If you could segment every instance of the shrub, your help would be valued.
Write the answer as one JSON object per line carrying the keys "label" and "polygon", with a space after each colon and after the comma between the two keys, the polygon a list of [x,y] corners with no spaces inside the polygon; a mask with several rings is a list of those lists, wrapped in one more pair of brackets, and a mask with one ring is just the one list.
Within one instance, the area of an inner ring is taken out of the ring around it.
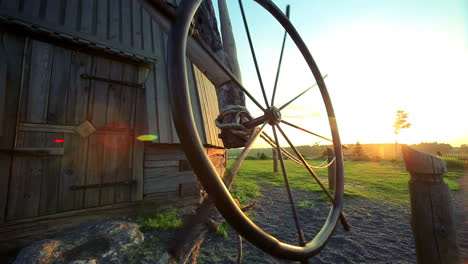
{"label": "shrub", "polygon": [[261,152],[259,156],[260,161],[261,160],[266,160],[270,158],[265,154],[266,153]]}

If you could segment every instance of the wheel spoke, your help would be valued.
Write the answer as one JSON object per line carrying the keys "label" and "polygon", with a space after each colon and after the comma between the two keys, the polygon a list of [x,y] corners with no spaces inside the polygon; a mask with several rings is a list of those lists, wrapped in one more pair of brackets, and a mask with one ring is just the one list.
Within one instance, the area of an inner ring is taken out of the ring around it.
{"label": "wheel spoke", "polygon": [[256,56],[251,37],[248,25],[243,6],[242,1],[243,0],[239,0],[239,3],[242,16],[244,25],[246,32],[251,52],[255,66],[256,70],[257,76],[258,77],[262,92],[267,108],[269,107],[269,105],[264,87],[262,79],[257,60]]}
{"label": "wheel spoke", "polygon": [[[305,167],[313,177],[319,185],[329,198],[332,204],[335,205],[335,203],[334,199],[330,193],[326,188],[321,182],[317,175],[308,164],[304,158],[299,152],[286,135],[279,125],[276,125],[276,126],[282,135],[299,158]],[[349,230],[349,225],[347,221],[342,212],[340,212],[340,219],[343,226],[346,230]]]}
{"label": "wheel spoke", "polygon": [[288,174],[287,173],[282,154],[276,131],[275,126],[273,126],[273,132],[275,140],[277,150],[277,154],[280,161],[282,172],[285,183],[286,188],[291,206],[292,212],[299,238],[299,242],[301,246],[305,246],[305,240],[304,236],[303,231],[299,223],[299,219],[297,213],[294,200],[289,182]]}
{"label": "wheel spoke", "polygon": [[[287,36],[287,31],[285,30],[280,54],[279,61],[276,74],[273,92],[271,102],[272,107],[274,104],[275,97],[277,85],[279,77],[280,69],[281,69],[282,61],[285,45],[286,40]],[[290,5],[287,5],[286,8],[286,16],[289,20]]]}
{"label": "wheel spoke", "polygon": [[[252,134],[247,142],[245,147],[236,161],[232,166],[229,172],[229,178],[225,179],[224,182],[232,183],[232,181],[228,180],[234,177],[235,177],[243,162],[249,153],[254,143],[262,133],[265,127],[268,122],[266,120],[260,128],[256,128],[256,131]],[[231,185],[227,186],[229,188],[230,186]]]}
{"label": "wheel spoke", "polygon": [[[316,83],[311,86],[307,88],[302,92],[298,95],[285,104],[280,107],[279,110],[282,110],[283,109],[300,97],[304,94],[310,90],[314,87],[318,85],[317,83]],[[327,78],[328,74],[327,74],[323,76],[323,79]]]}
{"label": "wheel spoke", "polygon": [[315,133],[303,128],[293,124],[284,120],[281,120],[281,122],[292,127],[315,136],[321,138],[330,142],[333,142],[333,140],[328,138]]}

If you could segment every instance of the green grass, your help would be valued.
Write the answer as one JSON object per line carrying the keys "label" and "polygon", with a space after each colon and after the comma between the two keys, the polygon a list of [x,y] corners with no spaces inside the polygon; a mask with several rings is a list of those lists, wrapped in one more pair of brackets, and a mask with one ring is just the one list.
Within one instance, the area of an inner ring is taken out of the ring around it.
{"label": "green grass", "polygon": [[313,201],[303,201],[298,203],[298,207],[304,209],[310,209],[314,208],[315,204]]}
{"label": "green grass", "polygon": [[255,180],[243,179],[242,180],[236,181],[231,190],[231,194],[232,194],[234,198],[238,199],[241,205],[247,204],[253,202],[260,194],[259,189],[260,191],[260,187],[256,184]]}
{"label": "green grass", "polygon": [[464,162],[465,161],[461,160],[455,158],[443,157],[441,158],[445,161],[447,169],[464,169]]}
{"label": "green grass", "polygon": [[176,211],[173,209],[164,212],[160,212],[147,215],[138,217],[138,221],[140,226],[140,230],[144,232],[149,231],[168,231],[177,229],[182,226],[182,221],[179,217]]}
{"label": "green grass", "polygon": [[[345,197],[364,197],[389,203],[396,204],[408,204],[409,200],[408,185],[409,175],[402,162],[378,161],[345,161]],[[269,183],[275,185],[284,185],[284,181],[281,173],[272,173],[272,161],[265,160],[245,160],[237,178],[236,179],[233,186],[233,193],[243,199],[246,197],[252,199],[258,191],[253,185],[257,182]],[[321,188],[306,170],[304,167],[294,163],[286,159],[286,166],[291,186],[301,190],[321,192]],[[454,172],[452,171],[446,174],[445,181],[449,186],[451,190],[459,190],[461,186],[452,180],[462,176],[464,172]],[[316,171],[323,184],[327,187],[327,169]],[[323,192],[319,197],[320,200],[329,200]],[[244,190],[256,190],[251,192],[243,191]],[[230,160],[228,165],[233,164]]]}
{"label": "green grass", "polygon": [[218,232],[217,230],[216,235],[221,236],[227,238],[228,236],[229,224],[227,222],[223,222],[219,227]]}

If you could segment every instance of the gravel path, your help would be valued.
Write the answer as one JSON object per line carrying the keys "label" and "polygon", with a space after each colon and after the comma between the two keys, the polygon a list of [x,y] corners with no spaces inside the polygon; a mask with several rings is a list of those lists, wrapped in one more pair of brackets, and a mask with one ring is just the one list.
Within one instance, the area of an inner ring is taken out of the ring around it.
{"label": "gravel path", "polygon": [[[339,225],[326,247],[316,256],[310,259],[309,263],[416,263],[416,258],[413,238],[410,225],[410,206],[393,206],[363,198],[349,198],[345,200],[344,211],[351,226],[351,231],[347,232]],[[297,244],[297,236],[291,216],[289,203],[281,197],[286,197],[284,188],[267,184],[261,184],[261,192],[263,196],[259,199],[254,212],[254,221],[267,232],[277,237],[282,241]],[[235,263],[237,255],[235,233],[231,228],[228,238],[217,236],[210,236],[203,245],[199,259],[201,263]],[[459,243],[461,247],[462,256],[467,260],[468,244],[467,205],[468,175],[459,180],[463,184],[464,191],[452,192],[456,214],[456,221],[460,231]],[[328,201],[314,201],[313,205],[306,208],[299,208],[300,218],[307,239],[310,240],[321,228],[328,213],[329,207]],[[244,241],[244,263],[298,263],[274,258],[257,249],[248,242]],[[315,200],[318,194],[294,189],[294,195],[297,202]]]}

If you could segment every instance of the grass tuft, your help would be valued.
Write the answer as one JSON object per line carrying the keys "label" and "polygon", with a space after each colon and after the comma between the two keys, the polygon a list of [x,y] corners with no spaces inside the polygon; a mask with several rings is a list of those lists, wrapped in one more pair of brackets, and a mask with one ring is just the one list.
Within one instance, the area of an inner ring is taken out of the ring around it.
{"label": "grass tuft", "polygon": [[230,191],[234,198],[238,199],[241,205],[245,204],[250,203],[254,201],[256,197],[260,196],[260,188],[255,181],[247,179],[245,179],[241,176],[237,177]]}
{"label": "grass tuft", "polygon": [[218,232],[217,230],[216,235],[221,236],[225,238],[229,237],[228,236],[229,224],[227,222],[223,222],[219,227]]}
{"label": "grass tuft", "polygon": [[169,231],[179,229],[182,225],[182,221],[179,217],[177,212],[173,209],[167,211],[145,216],[140,216],[138,220],[140,225],[140,230],[144,232],[147,231]]}
{"label": "grass tuft", "polygon": [[312,201],[303,201],[298,203],[298,207],[304,209],[313,209],[315,207],[315,203]]}

